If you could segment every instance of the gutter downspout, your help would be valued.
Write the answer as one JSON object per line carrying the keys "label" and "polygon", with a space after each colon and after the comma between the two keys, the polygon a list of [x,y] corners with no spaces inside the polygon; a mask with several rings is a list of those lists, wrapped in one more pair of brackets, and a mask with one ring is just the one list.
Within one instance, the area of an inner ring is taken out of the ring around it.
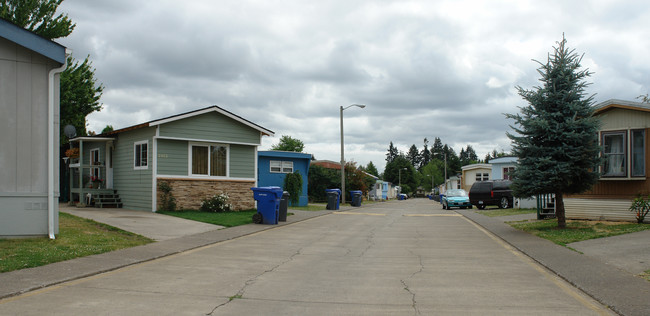
{"label": "gutter downspout", "polygon": [[50,239],[55,239],[54,215],[54,176],[55,160],[58,161],[58,158],[55,159],[54,154],[54,144],[59,142],[59,140],[54,138],[55,134],[54,125],[54,78],[55,74],[63,72],[67,67],[67,58],[71,55],[72,51],[66,48],[65,51],[65,60],[62,66],[51,70],[48,76],[48,230]]}

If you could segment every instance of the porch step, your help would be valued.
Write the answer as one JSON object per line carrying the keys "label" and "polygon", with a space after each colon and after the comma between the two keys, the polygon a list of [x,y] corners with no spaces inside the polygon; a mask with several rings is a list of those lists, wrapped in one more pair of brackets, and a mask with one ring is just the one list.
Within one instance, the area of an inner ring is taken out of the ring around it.
{"label": "porch step", "polygon": [[122,203],[120,198],[116,191],[112,193],[102,193],[93,195],[94,206],[98,208],[122,208]]}

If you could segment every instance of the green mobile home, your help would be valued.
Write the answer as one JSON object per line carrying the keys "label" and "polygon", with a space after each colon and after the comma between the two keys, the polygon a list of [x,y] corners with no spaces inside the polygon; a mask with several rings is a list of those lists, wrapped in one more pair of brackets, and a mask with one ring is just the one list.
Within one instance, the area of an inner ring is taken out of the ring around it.
{"label": "green mobile home", "polygon": [[170,185],[179,208],[199,208],[202,199],[222,192],[228,194],[235,209],[246,209],[255,207],[250,188],[256,186],[257,148],[261,143],[262,135],[272,136],[273,132],[216,106],[206,108],[140,124],[91,137],[82,137],[71,140],[74,147],[79,148],[79,156],[71,159],[71,200],[80,202],[93,203],[97,206],[122,207],[131,209],[156,211],[162,194],[157,185],[164,181]]}

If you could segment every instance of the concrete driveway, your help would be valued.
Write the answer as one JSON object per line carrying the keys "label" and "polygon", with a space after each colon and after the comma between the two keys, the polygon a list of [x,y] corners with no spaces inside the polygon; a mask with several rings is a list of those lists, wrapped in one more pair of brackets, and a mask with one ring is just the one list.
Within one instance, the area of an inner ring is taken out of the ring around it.
{"label": "concrete driveway", "polygon": [[79,208],[67,206],[66,204],[60,204],[60,211],[106,224],[159,241],[177,238],[190,235],[202,233],[223,228],[223,226],[209,224],[146,211],[138,211],[119,208]]}
{"label": "concrete driveway", "polygon": [[510,315],[536,314],[543,315],[608,315],[610,311],[476,224],[452,211],[441,210],[439,204],[423,199],[381,203],[344,212],[339,212],[261,231],[166,257],[0,300],[0,314],[43,315],[332,315],[447,315],[451,314]]}

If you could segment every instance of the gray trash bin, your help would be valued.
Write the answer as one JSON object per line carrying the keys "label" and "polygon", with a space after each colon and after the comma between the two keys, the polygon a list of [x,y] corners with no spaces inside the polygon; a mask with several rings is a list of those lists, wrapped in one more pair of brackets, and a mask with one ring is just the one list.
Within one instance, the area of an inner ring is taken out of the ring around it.
{"label": "gray trash bin", "polygon": [[287,218],[287,212],[290,195],[287,191],[284,191],[282,197],[280,201],[279,210],[279,215],[278,220],[281,221],[286,222]]}
{"label": "gray trash bin", "polygon": [[339,194],[336,192],[327,192],[327,204],[326,209],[329,210],[338,210],[338,204]]}

